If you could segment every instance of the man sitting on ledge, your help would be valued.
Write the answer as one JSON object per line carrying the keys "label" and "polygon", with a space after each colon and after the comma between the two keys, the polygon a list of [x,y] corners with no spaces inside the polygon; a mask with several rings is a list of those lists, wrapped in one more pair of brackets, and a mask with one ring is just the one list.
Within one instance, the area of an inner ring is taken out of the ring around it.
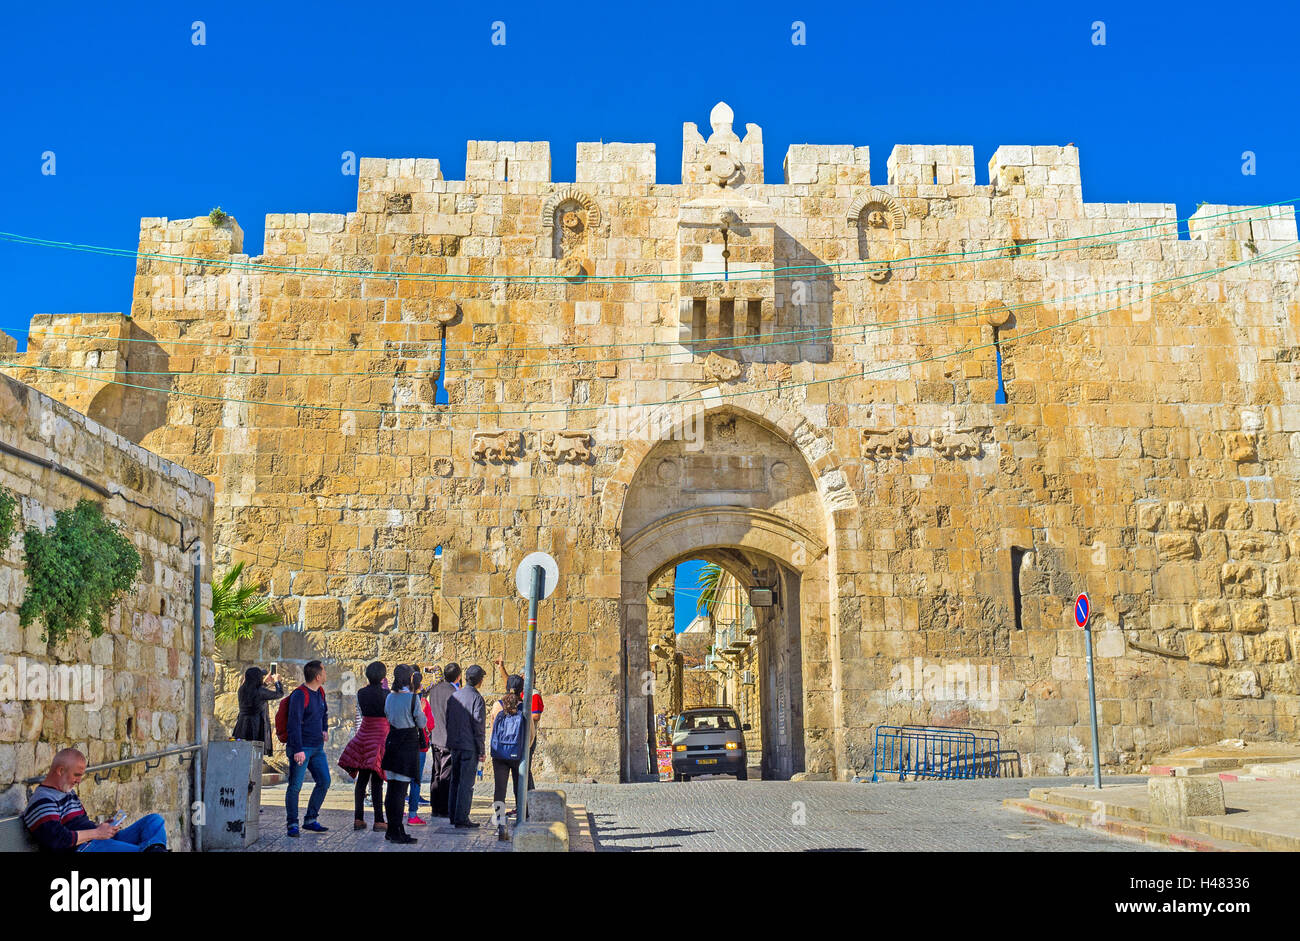
{"label": "man sitting on ledge", "polygon": [[81,780],[87,768],[87,758],[76,748],[65,748],[54,756],[49,773],[35,790],[23,816],[24,824],[44,851],[130,852],[167,851],[165,823],[162,817],[156,813],[148,815],[122,830],[108,822],[97,824],[90,820],[73,789]]}

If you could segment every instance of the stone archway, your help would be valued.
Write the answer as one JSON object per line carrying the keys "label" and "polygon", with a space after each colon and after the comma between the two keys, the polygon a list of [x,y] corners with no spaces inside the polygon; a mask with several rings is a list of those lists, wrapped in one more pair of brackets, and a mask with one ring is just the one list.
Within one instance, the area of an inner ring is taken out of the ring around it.
{"label": "stone archway", "polygon": [[[649,617],[646,589],[666,570],[692,557],[719,563],[745,587],[776,587],[777,604],[759,624],[765,634],[764,693],[764,766],[776,777],[787,778],[807,765],[806,701],[830,692],[829,673],[806,683],[805,640],[811,650],[819,649],[829,621],[827,557],[826,544],[811,530],[770,512],[743,507],[708,507],[679,511],[650,524],[624,540],[621,608],[625,683],[620,733],[624,780],[639,780],[640,747],[650,723],[649,696],[634,682],[649,666],[644,654]],[[816,727],[818,739],[831,730]]]}
{"label": "stone archway", "polygon": [[797,443],[755,414],[723,405],[707,412],[706,434],[696,450],[670,436],[646,445],[618,493],[618,531],[621,548],[620,650],[622,687],[620,702],[620,777],[632,781],[652,778],[645,731],[650,727],[649,694],[642,680],[648,674],[648,588],[666,569],[689,558],[727,558],[738,576],[749,566],[774,574],[784,612],[773,625],[773,678],[764,678],[781,710],[770,724],[788,737],[772,765],[777,777],[804,770],[833,773],[842,765],[837,624],[832,534],[844,520],[828,507],[824,485],[826,460],[819,479]]}

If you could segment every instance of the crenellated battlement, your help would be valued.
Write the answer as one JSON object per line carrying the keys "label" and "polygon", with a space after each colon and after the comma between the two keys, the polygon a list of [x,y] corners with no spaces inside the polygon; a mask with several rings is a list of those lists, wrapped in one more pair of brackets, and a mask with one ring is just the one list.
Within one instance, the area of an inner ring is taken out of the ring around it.
{"label": "crenellated battlement", "polygon": [[[419,264],[573,280],[623,275],[629,266],[682,279],[674,301],[682,335],[694,334],[692,325],[728,317],[709,306],[724,300],[747,307],[764,332],[781,327],[793,289],[768,276],[762,285],[753,278],[765,270],[808,269],[826,263],[846,281],[907,282],[919,274],[904,258],[962,251],[1006,252],[1009,259],[1041,254],[1031,247],[1141,230],[1143,236],[1078,247],[1064,262],[1120,264],[1107,278],[1134,261],[1192,264],[1212,259],[1239,260],[1298,240],[1293,208],[1200,206],[1183,233],[1173,203],[1084,203],[1079,150],[1073,145],[1001,145],[978,176],[971,145],[898,144],[885,161],[884,181],[873,181],[870,148],[848,144],[791,144],[783,158],[781,182],[766,181],[761,127],[747,123],[743,136],[735,129],[733,110],[721,101],[711,110],[707,139],[694,122],[685,122],[680,183],[656,183],[656,149],[653,143],[578,142],[574,182],[552,181],[550,143],[543,141],[468,141],[463,180],[446,179],[438,158],[362,158],[355,213],[271,213],[266,216],[263,256],[279,261],[342,258],[341,268],[367,267],[372,257],[425,259]],[[216,226],[204,217],[186,220],[142,219],[140,251],[171,256],[217,259],[242,257],[243,233],[233,217]],[[220,276],[218,268],[209,265],[180,273]]]}

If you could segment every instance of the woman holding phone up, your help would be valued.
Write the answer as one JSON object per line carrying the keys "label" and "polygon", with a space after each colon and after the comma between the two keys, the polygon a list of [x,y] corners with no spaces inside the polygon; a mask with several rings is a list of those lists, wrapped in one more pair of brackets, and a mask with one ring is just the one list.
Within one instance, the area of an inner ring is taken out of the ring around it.
{"label": "woman holding phone up", "polygon": [[[264,673],[258,666],[246,669],[244,680],[237,692],[239,712],[232,733],[232,739],[263,742],[266,756],[274,753],[268,707],[269,701],[277,701],[284,696],[283,687],[278,677]],[[274,687],[269,685],[273,679]]]}

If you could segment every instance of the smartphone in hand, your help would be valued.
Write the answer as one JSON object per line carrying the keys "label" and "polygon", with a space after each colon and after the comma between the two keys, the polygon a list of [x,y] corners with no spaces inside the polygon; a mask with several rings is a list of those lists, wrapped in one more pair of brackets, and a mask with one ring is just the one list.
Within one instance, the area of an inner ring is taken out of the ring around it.
{"label": "smartphone in hand", "polygon": [[123,826],[128,815],[126,811],[118,809],[109,822],[112,826],[119,829]]}

